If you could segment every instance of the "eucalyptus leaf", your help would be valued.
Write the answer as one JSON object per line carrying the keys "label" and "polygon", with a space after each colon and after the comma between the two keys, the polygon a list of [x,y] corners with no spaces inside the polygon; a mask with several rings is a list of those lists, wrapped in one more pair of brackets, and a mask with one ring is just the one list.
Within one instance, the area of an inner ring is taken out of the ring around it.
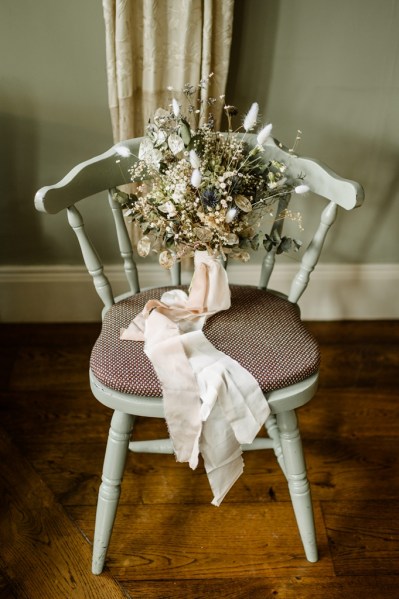
{"label": "eucalyptus leaf", "polygon": [[270,252],[276,244],[271,237],[267,234],[265,234],[265,236],[263,240],[263,245],[266,252]]}
{"label": "eucalyptus leaf", "polygon": [[256,234],[250,241],[251,249],[257,251],[259,247],[259,234]]}
{"label": "eucalyptus leaf", "polygon": [[187,143],[187,149],[192,150],[190,149],[195,149],[197,153],[201,155],[204,146],[203,145],[203,141],[201,136],[199,135],[195,135],[190,138],[190,141],[188,145]]}
{"label": "eucalyptus leaf", "polygon": [[180,135],[186,147],[190,144],[191,136],[190,128],[189,124],[186,120],[182,118],[181,120],[180,131]]}
{"label": "eucalyptus leaf", "polygon": [[250,249],[251,247],[251,243],[249,239],[245,238],[241,238],[240,240],[239,247],[242,249]]}
{"label": "eucalyptus leaf", "polygon": [[113,200],[123,205],[126,204],[129,198],[129,195],[126,193],[120,190],[117,190],[113,193],[112,198]]}
{"label": "eucalyptus leaf", "polygon": [[281,241],[277,248],[277,254],[280,254],[284,252],[287,252],[291,249],[292,245],[292,239],[285,236],[281,239]]}

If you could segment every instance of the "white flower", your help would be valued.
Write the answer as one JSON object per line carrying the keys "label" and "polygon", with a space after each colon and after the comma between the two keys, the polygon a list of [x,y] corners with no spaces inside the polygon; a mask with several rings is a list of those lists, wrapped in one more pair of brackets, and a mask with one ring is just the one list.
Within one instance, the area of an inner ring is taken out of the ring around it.
{"label": "white flower", "polygon": [[226,212],[225,221],[228,224],[232,222],[235,217],[237,213],[237,209],[233,207],[234,208],[231,208]]}
{"label": "white flower", "polygon": [[157,144],[161,145],[166,141],[167,135],[165,131],[161,129],[158,129],[155,134],[155,140]]}
{"label": "white flower", "polygon": [[149,159],[152,155],[153,149],[154,149],[153,144],[149,138],[145,137],[140,144],[139,151],[139,159],[141,160],[148,161]]}
{"label": "white flower", "polygon": [[172,152],[175,155],[179,154],[183,149],[184,151],[184,143],[182,139],[178,134],[172,133],[168,138],[168,144],[169,148]]}
{"label": "white flower", "polygon": [[310,190],[309,186],[302,184],[300,185],[299,185],[294,188],[294,192],[298,194],[302,194],[306,193]]}
{"label": "white flower", "polygon": [[258,134],[257,139],[257,143],[262,146],[270,135],[272,130],[272,124],[267,124]]}
{"label": "white flower", "polygon": [[160,163],[162,160],[163,156],[161,151],[157,149],[153,149],[153,150],[150,157],[150,162],[158,169],[159,169]]}
{"label": "white flower", "polygon": [[227,239],[226,242],[228,245],[232,245],[240,243],[239,242],[239,237],[234,233],[230,233],[227,235]]}
{"label": "white flower", "polygon": [[200,170],[197,168],[196,167],[193,171],[191,178],[191,183],[193,187],[198,188],[199,188],[200,185],[202,180],[202,176]]}
{"label": "white flower", "polygon": [[194,170],[195,169],[199,169],[201,165],[200,159],[196,152],[192,149],[189,154],[190,159],[190,163]]}
{"label": "white flower", "polygon": [[167,250],[165,250],[160,253],[159,258],[159,262],[161,266],[168,269],[172,268],[173,265],[175,261],[173,255]]}
{"label": "white flower", "polygon": [[180,106],[176,99],[174,97],[172,100],[172,110],[175,117],[176,118],[178,118],[180,114]]}
{"label": "white flower", "polygon": [[125,157],[127,157],[131,155],[130,149],[128,147],[120,145],[115,148],[116,153],[120,156]]}
{"label": "white flower", "polygon": [[259,109],[259,105],[255,102],[256,103],[253,103],[244,120],[244,122],[243,126],[246,132],[250,131],[255,126],[257,119]]}
{"label": "white flower", "polygon": [[168,218],[173,218],[177,213],[176,208],[172,201],[168,201],[158,206],[158,209],[162,212],[167,214]]}
{"label": "white flower", "polygon": [[230,255],[232,258],[240,260],[244,262],[248,262],[250,258],[250,254],[246,251],[239,250],[237,251],[233,251]]}
{"label": "white flower", "polygon": [[143,257],[147,257],[150,251],[151,245],[151,241],[149,237],[147,236],[143,236],[139,241],[137,245],[137,252],[139,256]]}

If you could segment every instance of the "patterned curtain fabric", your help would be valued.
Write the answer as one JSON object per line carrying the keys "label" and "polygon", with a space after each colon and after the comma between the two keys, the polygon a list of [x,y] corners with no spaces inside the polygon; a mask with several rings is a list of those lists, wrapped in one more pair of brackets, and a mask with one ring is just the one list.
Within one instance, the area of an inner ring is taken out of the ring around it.
{"label": "patterned curtain fabric", "polygon": [[[158,106],[166,107],[170,101],[170,87],[178,94],[187,83],[195,85],[213,73],[209,86],[201,91],[202,100],[223,94],[225,90],[229,61],[232,31],[234,0],[103,0],[106,35],[106,50],[109,103],[115,142],[142,135],[146,124]],[[221,115],[215,115],[216,125],[220,124]]]}

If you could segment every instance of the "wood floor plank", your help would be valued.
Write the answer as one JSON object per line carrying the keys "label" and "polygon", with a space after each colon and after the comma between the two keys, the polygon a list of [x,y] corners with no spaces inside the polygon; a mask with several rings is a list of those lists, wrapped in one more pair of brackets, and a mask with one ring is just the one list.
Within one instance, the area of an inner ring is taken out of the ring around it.
{"label": "wood floor plank", "polygon": [[88,375],[90,355],[90,351],[87,346],[78,345],[72,348],[62,345],[58,347],[36,346],[24,346],[19,349],[14,363],[10,378],[9,389],[14,390],[52,390],[61,388],[70,389],[86,389],[88,385]]}
{"label": "wood floor plank", "polygon": [[[344,440],[307,440],[305,444],[308,473],[312,488],[312,495],[315,500],[331,501],[347,499],[354,500],[372,500],[377,496],[382,500],[399,497],[399,456],[397,450],[397,439],[386,440],[382,445],[379,439]],[[128,457],[120,502],[128,504],[209,503],[212,496],[202,464],[193,473],[186,464],[178,464],[171,455],[157,455],[133,454]],[[101,473],[105,442],[85,444],[79,441],[75,444],[61,444],[54,448],[49,444],[31,443],[23,448],[37,470],[63,505],[95,505]],[[267,503],[271,501],[289,501],[287,483],[270,451],[258,451],[244,454],[245,466],[244,473],[229,492],[224,501],[230,503]]]}
{"label": "wood floor plank", "polygon": [[0,599],[18,599],[14,592],[12,591],[11,584],[8,579],[5,575],[1,570],[1,567],[0,569]]}
{"label": "wood floor plank", "polygon": [[[304,560],[293,517],[285,481],[270,451],[245,454],[246,469],[219,509],[209,505],[210,489],[201,466],[194,474],[185,464],[177,464],[172,456],[129,456],[109,562],[111,572],[136,599],[252,599],[263,598],[303,599],[374,598],[399,597],[398,501],[399,493],[398,416],[399,322],[379,322],[306,323],[321,344],[322,360],[320,387],[315,399],[298,412],[315,506],[321,561],[313,566]],[[92,536],[98,485],[111,412],[96,402],[90,393],[87,372],[90,350],[99,332],[99,324],[0,325],[0,420],[21,452],[25,458],[37,471],[20,469],[15,461],[0,459],[0,485],[3,499],[15,491],[18,500],[15,508],[7,507],[6,525],[0,534],[0,599],[53,599],[49,583],[62,577],[70,584],[66,567],[58,567],[55,579],[53,573],[55,548],[70,541],[58,524],[49,523],[50,513],[59,508],[76,534],[80,534],[56,504],[58,500],[91,540]],[[163,421],[139,419],[135,428],[138,438],[167,435]],[[24,592],[27,573],[35,559],[39,559],[44,586]],[[14,546],[28,555],[26,564],[6,547],[11,535],[20,530],[22,538]],[[75,581],[90,573],[89,555],[87,568],[81,559],[69,569]],[[109,574],[101,575],[101,590],[95,595],[75,591],[58,597],[103,597]],[[48,494],[43,506],[38,499],[37,472],[44,481]],[[2,569],[4,549],[18,567]],[[61,559],[69,560],[69,548]]]}
{"label": "wood floor plank", "polygon": [[[313,565],[305,559],[290,503],[271,503],[267,505],[223,504],[218,509],[210,505],[140,506],[120,505],[109,550],[107,563],[111,573],[118,573],[118,580],[155,580],[233,578],[241,578],[280,575],[317,576],[321,577],[334,575],[320,508],[316,503],[315,515],[320,555],[320,561]],[[73,518],[90,536],[94,527],[94,511],[89,507],[68,508]]]}
{"label": "wood floor plank", "polygon": [[359,387],[380,388],[382,383],[386,388],[398,389],[397,376],[399,369],[399,359],[398,342],[390,343],[380,343],[343,346],[342,341],[339,345],[328,346],[322,346],[321,352],[320,382],[322,387],[342,388]]}
{"label": "wood floor plank", "polygon": [[394,343],[398,344],[399,340],[399,320],[365,320],[361,321],[357,320],[348,321],[307,321],[306,326],[317,339],[322,346],[333,345],[341,345],[344,349],[349,345],[357,345]]}
{"label": "wood floor plank", "polygon": [[321,386],[313,400],[301,408],[298,413],[303,439],[316,438],[324,438],[353,439],[377,437],[381,439],[399,437],[399,427],[398,409],[399,401],[399,384],[396,389],[380,387],[372,388],[358,386],[340,389],[332,389]]}
{"label": "wood floor plank", "polygon": [[262,577],[244,578],[192,580],[133,581],[124,581],[125,586],[133,599],[208,599],[350,599],[357,597],[364,599],[398,599],[399,576],[340,577],[312,578],[297,576],[289,577]]}
{"label": "wood floor plank", "polygon": [[[55,392],[51,390],[42,391],[36,390],[32,391],[28,390],[0,393],[0,413],[2,425],[11,435],[14,431],[22,441],[28,439],[46,440],[55,444],[65,442],[74,442],[77,434],[88,443],[101,439],[105,442],[107,438],[112,411],[102,406],[95,399],[88,388],[84,390],[67,391],[60,389]],[[17,418],[23,412],[24,418]]]}
{"label": "wood floor plank", "polygon": [[354,502],[346,501],[326,502],[322,507],[336,574],[340,576],[366,576],[371,573],[382,575],[399,575],[399,499],[381,502],[377,498],[373,501],[360,501]]}
{"label": "wood floor plank", "polygon": [[[0,413],[4,427],[11,431],[18,428],[22,437],[34,439],[35,435],[51,441],[67,442],[74,439],[77,427],[83,439],[90,441],[106,438],[112,412],[94,399],[87,385],[86,389],[68,390],[61,388],[55,394],[53,390],[27,390],[0,392]],[[315,438],[397,438],[399,431],[398,407],[399,403],[399,390],[355,387],[341,390],[320,388],[314,399],[298,411],[298,415],[304,440]],[[153,419],[139,419],[135,428],[136,439],[149,438],[153,435],[168,436],[165,422]],[[22,410],[26,417],[18,422],[16,416]]]}
{"label": "wood floor plank", "polygon": [[[382,500],[399,496],[399,457],[396,450],[399,433],[394,398],[386,399],[362,392],[359,397],[352,391],[343,393],[336,402],[338,410],[331,418],[325,414],[325,397],[314,400],[315,411],[308,406],[299,413],[309,474],[315,500],[373,499],[377,493]],[[52,394],[46,402],[46,395],[25,392],[11,398],[9,394],[0,396],[0,415],[5,426],[64,505],[95,504],[104,453],[110,413],[93,399],[90,392],[73,395],[60,392],[54,399]],[[185,464],[177,464],[173,456],[129,455],[121,500],[125,503],[208,503],[211,497],[209,487],[202,468],[193,473]],[[277,501],[289,501],[286,483],[271,451],[245,453],[245,473],[228,494],[226,502],[268,502],[272,496]],[[167,436],[165,422],[157,419],[138,419],[136,430],[138,438]],[[363,403],[356,418],[356,406],[361,397]],[[21,421],[17,416],[22,410],[25,416]],[[354,431],[351,435],[351,427],[345,420],[351,421]],[[333,436],[334,429],[339,432]]]}
{"label": "wood floor plank", "polygon": [[128,596],[110,575],[105,574],[101,579],[90,574],[91,551],[87,542],[59,505],[54,501],[54,497],[30,465],[19,454],[4,432],[0,429],[0,460],[1,466],[0,489],[1,500],[0,523],[0,567],[16,596],[21,599],[69,599],[74,598],[97,599],[102,596],[112,599],[122,598]]}
{"label": "wood floor plank", "polygon": [[29,347],[35,347],[39,345],[47,347],[59,348],[61,346],[74,348],[79,345],[89,347],[94,343],[101,329],[101,325],[99,321],[98,323],[25,323],[21,324],[15,323],[0,323],[0,347],[8,348]]}

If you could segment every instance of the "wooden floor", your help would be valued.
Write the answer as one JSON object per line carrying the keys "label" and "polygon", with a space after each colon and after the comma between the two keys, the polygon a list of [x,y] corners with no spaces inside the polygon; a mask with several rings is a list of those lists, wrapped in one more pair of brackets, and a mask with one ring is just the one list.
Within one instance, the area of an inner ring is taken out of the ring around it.
{"label": "wooden floor", "polygon": [[[0,427],[0,599],[116,598],[159,599],[261,599],[399,598],[399,322],[346,323],[308,323],[322,346],[321,387],[315,399],[299,413],[314,502],[320,558],[315,565],[306,561],[298,538],[285,481],[270,451],[245,454],[246,469],[219,509],[210,505],[211,494],[202,468],[192,473],[187,465],[177,464],[172,456],[130,455],[105,573],[97,578],[90,574],[90,554],[96,499],[110,413],[90,396],[87,373],[90,348],[98,333],[98,325],[0,325]],[[161,420],[138,420],[137,435],[166,434]]]}

